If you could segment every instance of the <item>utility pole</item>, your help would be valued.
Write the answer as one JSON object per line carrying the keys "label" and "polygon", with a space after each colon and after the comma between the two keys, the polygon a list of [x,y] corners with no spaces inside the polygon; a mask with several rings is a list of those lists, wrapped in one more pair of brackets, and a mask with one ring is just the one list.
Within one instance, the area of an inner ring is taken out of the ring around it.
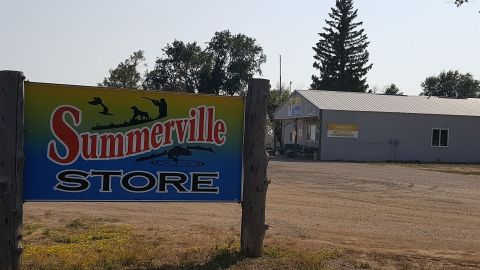
{"label": "utility pole", "polygon": [[282,57],[283,56],[279,55],[280,71],[280,83],[279,90],[282,90]]}
{"label": "utility pole", "polygon": [[[277,143],[277,139],[275,126],[276,122],[274,119],[272,124],[273,128],[273,156],[276,156],[276,152],[277,148],[276,149]],[[282,90],[282,58],[280,53],[279,58],[279,87],[278,91],[281,92]]]}

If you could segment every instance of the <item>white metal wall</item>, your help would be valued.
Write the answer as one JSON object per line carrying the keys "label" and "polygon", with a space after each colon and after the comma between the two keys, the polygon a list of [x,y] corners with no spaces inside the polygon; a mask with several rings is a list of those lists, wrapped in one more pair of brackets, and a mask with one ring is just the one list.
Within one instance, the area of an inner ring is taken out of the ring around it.
{"label": "white metal wall", "polygon": [[[480,162],[480,117],[406,114],[391,113],[355,112],[335,111],[323,111],[322,120],[324,124],[322,130],[322,141],[321,160],[376,161],[415,161],[438,162]],[[328,123],[340,123],[357,124],[359,128],[359,139],[337,138],[327,138],[327,127]],[[431,147],[432,128],[449,128],[449,147]]]}

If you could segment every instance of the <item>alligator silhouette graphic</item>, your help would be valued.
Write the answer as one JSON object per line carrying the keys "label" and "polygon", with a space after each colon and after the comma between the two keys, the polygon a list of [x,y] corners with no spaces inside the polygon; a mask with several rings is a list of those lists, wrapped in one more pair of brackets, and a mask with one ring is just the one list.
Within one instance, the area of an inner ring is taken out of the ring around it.
{"label": "alligator silhouette graphic", "polygon": [[158,152],[147,156],[143,156],[135,160],[137,161],[137,162],[149,160],[159,157],[167,155],[168,159],[172,160],[176,163],[178,163],[179,159],[177,159],[181,156],[188,156],[192,155],[192,151],[190,150],[198,150],[205,151],[213,153],[215,153],[213,149],[211,147],[207,148],[199,146],[189,146],[185,147],[185,148],[178,145],[170,149],[159,153]]}

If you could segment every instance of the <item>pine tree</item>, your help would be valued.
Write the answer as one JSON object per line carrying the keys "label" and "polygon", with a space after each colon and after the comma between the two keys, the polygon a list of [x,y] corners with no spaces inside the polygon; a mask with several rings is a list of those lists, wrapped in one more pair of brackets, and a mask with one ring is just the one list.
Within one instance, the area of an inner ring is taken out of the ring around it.
{"label": "pine tree", "polygon": [[315,54],[313,67],[320,70],[320,77],[312,75],[312,80],[311,89],[318,89],[340,91],[365,92],[368,88],[365,77],[368,71],[372,68],[372,64],[368,64],[369,58],[369,54],[367,50],[369,43],[363,29],[356,29],[364,23],[362,22],[354,22],[357,16],[358,10],[353,10],[353,0],[337,0],[336,5],[329,14],[330,20],[326,20],[327,27],[323,27],[324,33],[319,33],[320,39],[314,48]]}

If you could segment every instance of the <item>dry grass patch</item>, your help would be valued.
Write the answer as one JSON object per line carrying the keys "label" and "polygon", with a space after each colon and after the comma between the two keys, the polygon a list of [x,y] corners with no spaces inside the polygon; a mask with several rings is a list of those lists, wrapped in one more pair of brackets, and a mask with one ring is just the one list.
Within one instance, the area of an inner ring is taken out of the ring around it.
{"label": "dry grass patch", "polygon": [[458,174],[467,175],[471,175],[475,176],[480,175],[480,165],[478,164],[402,164],[404,165],[423,170],[438,172],[445,173]]}
{"label": "dry grass patch", "polygon": [[136,240],[131,227],[123,225],[104,224],[92,220],[80,219],[69,221],[64,227],[44,227],[37,224],[27,225],[25,229],[24,269],[119,269],[131,266],[145,266],[143,260],[146,252]]}
{"label": "dry grass patch", "polygon": [[239,242],[238,237],[216,235],[215,238],[206,234],[204,241],[190,240],[188,235],[181,236],[170,233],[156,233],[154,229],[143,232],[138,232],[130,226],[106,222],[103,220],[83,218],[63,221],[62,225],[46,226],[39,224],[26,224],[24,230],[24,254],[23,259],[24,269],[57,270],[138,269],[153,270],[222,269],[305,269],[312,270],[325,269],[328,261],[336,256],[328,252],[306,253],[289,248],[287,245],[277,244],[265,248],[265,256],[257,259],[244,259],[239,253]]}

